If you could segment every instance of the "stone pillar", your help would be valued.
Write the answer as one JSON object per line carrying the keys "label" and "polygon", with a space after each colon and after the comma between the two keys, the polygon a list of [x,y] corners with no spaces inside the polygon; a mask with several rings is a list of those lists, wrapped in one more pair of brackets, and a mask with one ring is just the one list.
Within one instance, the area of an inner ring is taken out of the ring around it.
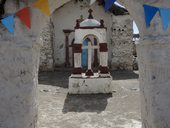
{"label": "stone pillar", "polygon": [[[15,36],[15,40],[11,35],[11,37],[5,38],[0,39],[1,44],[0,45],[0,100],[0,128],[35,128],[38,116],[37,118],[37,105],[36,86],[38,83],[38,60],[39,56],[40,48],[32,44],[32,43],[28,37],[24,37],[28,39],[23,39],[23,37],[17,38]],[[20,42],[21,39],[24,42]]]}
{"label": "stone pillar", "polygon": [[120,0],[128,10],[136,22],[139,28],[140,34],[141,39],[139,44],[137,44],[137,51],[139,63],[140,89],[141,87],[141,98],[142,120],[142,124],[143,122],[142,128],[170,128],[170,99],[169,101],[170,93],[170,69],[169,71],[170,63],[170,37],[169,39],[170,33],[170,29],[164,30],[162,28],[162,22],[158,13],[156,14],[151,23],[149,28],[146,28],[144,11],[143,4],[145,4],[161,8],[170,8],[170,1],[166,0]]}
{"label": "stone pillar", "polygon": [[170,42],[169,44],[170,38],[168,37],[157,37],[155,38],[147,38],[143,40],[142,40],[140,44],[137,44],[137,48],[139,61],[140,77],[141,101],[142,109],[142,116],[143,128],[169,128],[170,126],[170,74]]}
{"label": "stone pillar", "polygon": [[65,29],[63,31],[65,35],[65,67],[70,67],[69,56],[69,36],[71,33],[72,31],[73,33],[73,30]]}
{"label": "stone pillar", "polygon": [[[98,49],[94,49],[94,54],[93,59],[94,57],[93,66],[94,67],[95,67],[99,66],[98,57],[99,56],[98,53]],[[94,46],[98,46],[98,43],[96,38],[94,38]]]}
{"label": "stone pillar", "polygon": [[75,44],[73,45],[74,57],[74,68],[72,73],[73,75],[77,75],[81,76],[82,72],[81,56],[82,50],[82,44]]}
{"label": "stone pillar", "polygon": [[94,74],[92,68],[92,49],[93,51],[92,47],[91,42],[88,42],[88,70],[86,72],[86,76],[93,76]]}
{"label": "stone pillar", "polygon": [[100,51],[100,54],[99,52],[100,56],[100,70],[99,68],[101,76],[103,74],[109,74],[108,61],[108,52],[107,43],[100,43],[100,47],[99,45],[100,49],[99,47]]}
{"label": "stone pillar", "polygon": [[[0,128],[37,128],[36,123],[37,125],[37,113],[38,115],[37,106],[37,99],[36,95],[38,80],[39,55],[40,53],[40,42],[38,39],[46,19],[49,17],[45,17],[38,9],[32,8],[31,9],[32,30],[28,30],[21,22],[18,18],[15,18],[15,34],[10,34],[0,23]],[[13,14],[23,7],[27,6],[24,1],[19,1],[19,3],[13,0],[7,1],[5,5],[5,14]],[[51,10],[55,10],[61,6],[70,0],[51,0],[50,3]],[[26,2],[32,3],[36,1],[35,0],[30,0]]]}

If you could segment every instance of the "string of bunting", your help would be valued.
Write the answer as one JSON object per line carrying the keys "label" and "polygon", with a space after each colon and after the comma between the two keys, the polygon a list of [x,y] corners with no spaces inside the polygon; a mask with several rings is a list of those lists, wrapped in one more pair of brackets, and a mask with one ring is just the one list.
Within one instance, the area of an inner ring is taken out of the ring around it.
{"label": "string of bunting", "polygon": [[[143,5],[144,9],[145,17],[146,26],[147,28],[150,27],[150,24],[152,20],[158,11],[160,14],[160,18],[161,16],[163,30],[166,30],[168,27],[168,25],[170,21],[170,9],[165,9],[151,6],[147,5]],[[109,10],[116,0],[106,0],[105,7],[105,11],[107,12]]]}
{"label": "string of bunting", "polygon": [[[8,16],[2,19],[1,18],[1,23],[7,28],[10,33],[14,33],[15,24],[14,22],[14,18],[17,16],[23,24],[27,26],[30,30],[31,28],[31,24],[30,11],[30,7],[26,7],[13,14]],[[50,10],[48,0],[40,0],[36,1],[35,3],[33,3],[31,7],[34,7],[38,9],[44,13],[45,15],[50,16]]]}
{"label": "string of bunting", "polygon": [[95,0],[91,0],[90,3],[91,6],[93,4],[97,1]]}
{"label": "string of bunting", "polygon": [[163,30],[165,30],[169,27],[168,26],[170,19],[170,9],[165,9],[151,6],[147,5],[144,5],[145,19],[146,23],[146,27],[149,27],[151,22],[158,11],[160,14],[160,18],[161,16]]}
{"label": "string of bunting", "polygon": [[105,5],[105,11],[107,12],[112,6],[115,2],[117,0],[106,0]]}
{"label": "string of bunting", "polygon": [[[14,19],[16,16],[20,19],[22,23],[28,27],[30,30],[31,28],[31,23],[30,12],[30,8],[33,7],[37,8],[43,13],[48,16],[50,16],[50,10],[48,0],[37,0],[36,2],[32,4],[33,5],[29,7],[29,6],[22,9],[15,13],[16,14],[10,15],[8,16],[2,19],[1,18],[1,23],[7,28],[10,33],[14,33],[15,24],[14,23]],[[162,26],[164,30],[166,30],[170,21],[170,9],[165,9],[152,6],[148,5],[143,5],[144,9],[145,17],[146,26],[147,28],[150,27],[151,22],[158,11],[160,14],[160,15],[162,22]],[[116,0],[106,0],[105,4],[105,8],[104,6],[106,12],[110,9]],[[97,0],[91,0],[90,3],[91,6]]]}

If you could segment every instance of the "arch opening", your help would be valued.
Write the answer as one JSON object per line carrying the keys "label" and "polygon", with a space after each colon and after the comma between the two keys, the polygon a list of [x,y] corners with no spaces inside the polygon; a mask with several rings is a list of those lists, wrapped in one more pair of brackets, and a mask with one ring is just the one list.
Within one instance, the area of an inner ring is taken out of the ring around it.
{"label": "arch opening", "polygon": [[[62,113],[67,114],[71,112],[83,112],[88,111],[93,113],[94,112],[100,113],[105,111],[107,107],[108,103],[109,105],[108,99],[112,97],[110,94],[110,96],[106,95],[102,96],[100,95],[95,97],[99,97],[104,99],[104,102],[102,103],[94,98],[90,97],[92,98],[92,100],[91,104],[88,104],[86,100],[85,100],[83,96],[80,96],[79,101],[81,104],[73,102],[79,97],[77,97],[67,95],[66,99],[63,100],[65,100],[63,110],[62,108]],[[107,35],[115,37],[116,38],[110,39],[109,37],[108,42],[109,40],[109,51],[113,50],[111,46],[110,48],[111,45],[118,45],[118,43],[116,44],[115,43],[120,36],[121,34],[125,37],[127,35],[129,35],[129,37],[133,38],[133,28],[131,23],[131,25],[128,23],[131,21],[126,22],[129,24],[125,26],[123,22],[121,25],[116,25],[117,21],[115,20],[112,22],[114,23],[113,26],[110,26],[107,28]],[[131,72],[130,74],[126,73],[130,76],[128,76],[123,73],[120,75],[117,71],[116,74],[120,77],[115,77],[115,76],[114,72],[112,72],[112,76],[116,78],[113,79],[116,80],[135,79],[139,78],[138,77],[138,72]],[[61,20],[60,23],[58,18],[54,18],[58,16],[59,18],[60,16],[58,15],[62,15],[62,11],[60,10],[64,10],[64,7],[55,11],[56,15],[55,17],[54,17],[55,14],[52,15],[52,20],[55,27],[55,24],[61,24]],[[83,45],[86,46],[90,44],[88,42],[93,42],[93,39],[89,38],[89,36],[97,40],[98,43],[99,41],[98,42],[99,39],[94,35],[88,35],[84,37],[83,38]],[[64,29],[68,29],[68,27],[71,31],[72,29],[75,24],[76,18],[78,18],[80,17],[80,14],[75,16],[70,16],[74,18],[73,21],[70,20],[71,27],[66,25],[67,28],[62,28],[57,29],[57,26],[55,29],[59,32],[61,33],[61,30]],[[124,50],[131,49],[132,43],[133,42],[130,42],[127,44],[126,43],[128,42],[121,41],[119,39],[119,43],[123,44],[122,45],[121,47],[128,48]],[[122,70],[126,69],[124,67],[128,67],[129,65],[118,64],[122,66],[122,67],[117,67],[113,70]],[[140,120],[137,120],[137,118],[134,122],[136,121],[135,127],[136,126],[140,127],[141,125]],[[74,32],[72,32],[69,38],[71,42],[74,37]],[[102,109],[98,108],[96,104],[94,104],[95,100],[100,103],[101,103],[101,105],[97,105],[101,107],[101,108]],[[113,16],[112,18],[110,14],[106,19],[106,24],[108,23],[107,20],[112,20]],[[140,109],[137,109],[132,106],[131,107],[131,108],[139,113],[140,113]],[[88,65],[87,56],[86,61],[86,65],[84,69],[84,73],[87,69],[87,63]],[[115,51],[120,49],[120,47],[118,47],[114,48],[114,52]],[[130,32],[125,34],[123,33],[125,32],[130,29]],[[114,31],[112,32],[114,33],[108,32],[109,30],[110,31],[109,28]],[[112,63],[110,60],[110,65],[109,65],[111,68]],[[136,99],[134,99],[135,103],[138,103]],[[63,17],[65,21],[69,21],[68,20]],[[62,37],[62,40],[65,40],[65,37]],[[111,52],[109,55],[109,56],[113,56]],[[88,50],[86,50],[86,55],[88,56],[87,54]],[[138,90],[138,87],[134,86],[137,90]],[[96,109],[92,109],[95,105]],[[66,7],[65,8],[68,8],[67,4],[65,5]],[[135,81],[134,83],[138,84],[139,83]],[[138,119],[140,118],[139,114],[138,116],[137,114]],[[128,44],[130,43],[130,47],[129,48]],[[109,120],[107,117],[104,119]],[[94,45],[94,43],[91,43],[91,45]],[[59,39],[58,37],[60,37],[62,36],[59,36],[56,38]],[[87,104],[88,108],[85,107]],[[75,12],[75,10],[71,10],[74,12]],[[93,70],[94,70],[98,71],[94,68]],[[91,123],[92,127],[94,126]],[[59,11],[58,13],[57,15],[57,11]],[[114,53],[114,57],[116,56]],[[129,68],[130,70],[133,68]],[[107,127],[105,123],[105,127]],[[58,22],[56,22],[57,20],[58,19]],[[87,109],[82,108],[84,107]],[[71,2],[70,2],[71,4],[73,3]],[[127,18],[123,19],[126,20],[126,19]],[[98,61],[100,61],[99,58]],[[100,124],[99,121],[98,124]],[[131,26],[130,28],[129,25]],[[85,40],[87,41],[86,43]],[[98,54],[98,56],[97,59],[99,56]]]}

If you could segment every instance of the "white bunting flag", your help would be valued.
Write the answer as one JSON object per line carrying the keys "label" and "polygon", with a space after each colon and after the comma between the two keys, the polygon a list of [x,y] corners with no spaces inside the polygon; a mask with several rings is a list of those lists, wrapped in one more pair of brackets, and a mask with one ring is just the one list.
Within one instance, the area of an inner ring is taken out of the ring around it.
{"label": "white bunting flag", "polygon": [[93,4],[97,1],[95,0],[91,0],[90,3],[91,6]]}

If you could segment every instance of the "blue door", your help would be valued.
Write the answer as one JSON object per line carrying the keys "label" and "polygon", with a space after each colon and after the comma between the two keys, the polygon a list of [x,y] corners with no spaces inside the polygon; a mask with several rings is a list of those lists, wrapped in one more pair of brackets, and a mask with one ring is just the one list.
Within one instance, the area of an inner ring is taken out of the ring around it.
{"label": "blue door", "polygon": [[[88,66],[88,49],[82,49],[82,67],[85,68]],[[85,39],[83,43],[83,46],[88,46],[89,39]]]}

